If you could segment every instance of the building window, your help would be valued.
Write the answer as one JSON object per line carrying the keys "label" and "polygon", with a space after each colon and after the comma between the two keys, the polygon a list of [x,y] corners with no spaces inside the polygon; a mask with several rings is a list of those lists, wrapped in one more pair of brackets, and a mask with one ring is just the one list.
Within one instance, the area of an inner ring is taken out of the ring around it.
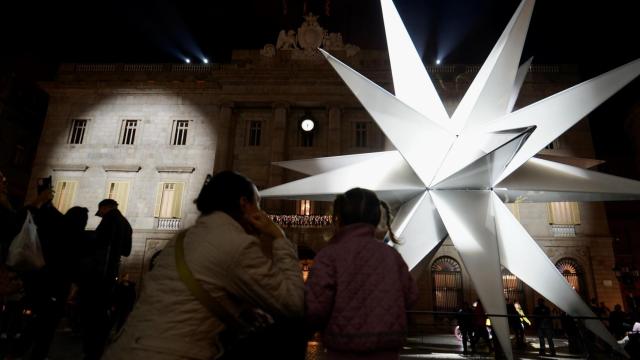
{"label": "building window", "polygon": [[125,214],[127,209],[128,202],[129,188],[129,182],[123,181],[109,181],[107,187],[107,192],[106,197],[115,200],[118,204],[118,208],[121,213]]}
{"label": "building window", "polygon": [[138,127],[139,120],[123,120],[120,136],[120,144],[127,145],[133,145],[135,142],[136,135]]}
{"label": "building window", "polygon": [[367,147],[367,133],[368,133],[367,129],[368,125],[367,122],[355,122],[355,147]]}
{"label": "building window", "polygon": [[459,263],[454,259],[447,256],[443,256],[434,261],[431,268],[433,284],[433,289],[434,311],[438,311],[453,312],[457,311],[463,300],[462,274]]}
{"label": "building window", "polygon": [[87,119],[73,119],[71,123],[71,127],[67,143],[70,144],[81,144],[83,143],[86,130],[87,123]]}
{"label": "building window", "polygon": [[580,214],[579,207],[577,202],[553,202],[548,204],[548,208],[549,222],[552,225],[580,225]]}
{"label": "building window", "polygon": [[502,277],[504,294],[506,299],[513,303],[518,302],[524,309],[525,307],[524,285],[521,280],[514,275],[507,269],[503,267],[502,272]]}
{"label": "building window", "polygon": [[575,259],[569,258],[562,258],[556,263],[556,267],[573,289],[584,298],[587,298],[585,282],[584,276],[584,272],[581,267]]}
{"label": "building window", "polygon": [[156,203],[154,216],[160,218],[182,218],[181,210],[182,200],[184,189],[184,183],[180,182],[164,182],[159,184],[158,191],[156,197]]}
{"label": "building window", "polygon": [[78,182],[76,181],[71,181],[63,180],[61,181],[57,181],[54,188],[54,197],[52,203],[60,212],[64,213],[73,206],[75,198],[75,194]]}
{"label": "building window", "polygon": [[309,200],[298,200],[297,203],[297,215],[304,215],[306,216],[311,215],[315,212],[313,210],[314,206],[313,202]]}
{"label": "building window", "polygon": [[187,135],[189,124],[189,120],[174,120],[172,133],[171,140],[171,145],[187,145]]}
{"label": "building window", "polygon": [[250,121],[249,128],[249,132],[248,145],[251,146],[260,146],[261,138],[262,126],[262,122],[260,121]]}

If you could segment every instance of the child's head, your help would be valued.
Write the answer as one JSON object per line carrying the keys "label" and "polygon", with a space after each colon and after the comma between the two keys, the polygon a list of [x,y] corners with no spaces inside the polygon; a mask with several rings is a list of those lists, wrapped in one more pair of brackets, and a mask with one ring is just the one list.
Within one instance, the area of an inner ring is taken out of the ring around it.
{"label": "child's head", "polygon": [[382,236],[388,231],[390,237],[395,244],[397,242],[390,230],[390,226],[389,222],[390,216],[387,204],[379,200],[376,194],[372,191],[361,188],[354,188],[342,194],[338,195],[334,201],[333,206],[333,211],[334,223],[341,227],[357,223],[364,223],[372,225],[378,228],[383,227],[387,227]]}
{"label": "child's head", "polygon": [[333,212],[334,222],[340,227],[358,223],[366,223],[375,226],[379,223],[381,214],[380,207],[380,202],[375,193],[369,190],[361,188],[354,188],[344,193],[337,196],[333,204]]}

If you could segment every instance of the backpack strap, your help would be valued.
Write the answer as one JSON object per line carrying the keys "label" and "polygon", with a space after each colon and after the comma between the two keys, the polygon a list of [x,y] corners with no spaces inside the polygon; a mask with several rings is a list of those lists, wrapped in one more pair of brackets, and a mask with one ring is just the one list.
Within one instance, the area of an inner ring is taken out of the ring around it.
{"label": "backpack strap", "polygon": [[239,321],[218,301],[205,290],[202,286],[195,278],[185,261],[184,250],[184,239],[187,231],[183,231],[177,235],[175,246],[175,258],[178,274],[183,283],[186,285],[192,295],[215,317],[219,319],[228,327],[239,329]]}

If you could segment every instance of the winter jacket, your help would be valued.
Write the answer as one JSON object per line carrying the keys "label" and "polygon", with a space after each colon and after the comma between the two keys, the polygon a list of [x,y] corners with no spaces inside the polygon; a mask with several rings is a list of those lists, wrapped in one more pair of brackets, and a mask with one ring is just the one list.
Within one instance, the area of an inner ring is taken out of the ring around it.
{"label": "winter jacket", "polygon": [[[295,246],[285,238],[273,240],[271,259],[264,255],[259,238],[246,233],[240,224],[223,212],[215,212],[199,218],[194,226],[187,230],[184,240],[185,262],[200,285],[231,312],[237,314],[240,307],[248,305],[260,308],[274,315],[302,316],[304,288]],[[193,297],[184,283],[180,280],[175,263],[175,240],[171,240],[157,259],[154,269],[143,278],[141,295],[126,323],[122,334],[108,350],[104,358],[108,360],[125,359],[213,359],[221,353],[221,346],[217,339],[224,325]]]}
{"label": "winter jacket", "polygon": [[366,224],[353,224],[340,229],[328,245],[317,254],[306,285],[305,300],[307,321],[312,328],[322,331],[324,345],[331,351],[352,353],[371,352],[400,349],[406,338],[407,324],[406,310],[413,305],[417,297],[416,286],[406,264],[396,250],[374,238],[374,226]]}
{"label": "winter jacket", "polygon": [[5,263],[8,250],[13,239],[21,229],[22,225],[19,221],[16,212],[12,209],[0,203],[0,263],[3,264]]}
{"label": "winter jacket", "polygon": [[131,225],[118,209],[112,209],[103,216],[101,221],[95,231],[97,248],[102,249],[104,262],[103,266],[104,268],[103,273],[105,279],[112,280],[119,276],[120,256],[130,256],[132,245],[132,230]]}

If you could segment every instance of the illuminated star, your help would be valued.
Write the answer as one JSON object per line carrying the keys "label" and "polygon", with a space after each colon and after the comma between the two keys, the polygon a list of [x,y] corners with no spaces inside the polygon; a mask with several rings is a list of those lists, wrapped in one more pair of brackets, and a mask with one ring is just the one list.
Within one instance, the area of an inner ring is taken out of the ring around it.
{"label": "illuminated star", "polygon": [[[532,157],[634,78],[640,73],[640,59],[513,112],[513,107],[531,60],[518,67],[535,0],[523,0],[451,117],[447,113],[392,1],[381,0],[395,92],[391,94],[324,51],[320,50],[397,149],[392,151],[283,162],[278,165],[312,176],[262,191],[261,196],[296,199],[329,200],[353,187],[369,188],[388,201],[401,204],[392,227],[403,243],[396,248],[412,269],[449,235],[459,253],[487,313],[506,315],[501,269],[501,265],[571,316],[595,316],[590,309],[508,209],[503,202],[594,201],[640,199],[640,182],[604,174]],[[491,317],[493,328],[507,356],[513,359],[507,317]],[[599,320],[586,320],[585,326],[615,348],[622,350]]]}

